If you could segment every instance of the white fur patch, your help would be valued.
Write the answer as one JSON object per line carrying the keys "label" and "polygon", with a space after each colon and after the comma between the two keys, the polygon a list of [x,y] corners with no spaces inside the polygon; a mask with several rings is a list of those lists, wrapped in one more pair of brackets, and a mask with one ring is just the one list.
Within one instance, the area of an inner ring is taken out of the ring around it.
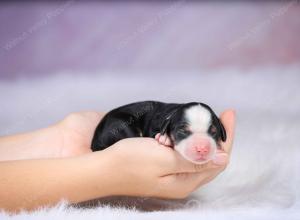
{"label": "white fur patch", "polygon": [[195,132],[206,133],[209,127],[211,119],[211,114],[207,109],[203,107],[199,104],[191,107],[186,110],[185,115],[186,119],[190,126],[190,130],[193,132]]}

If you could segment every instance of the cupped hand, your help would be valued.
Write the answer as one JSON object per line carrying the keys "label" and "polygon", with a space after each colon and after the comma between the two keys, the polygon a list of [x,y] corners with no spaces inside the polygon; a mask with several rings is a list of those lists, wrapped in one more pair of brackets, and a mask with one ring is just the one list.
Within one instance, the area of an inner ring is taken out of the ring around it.
{"label": "cupped hand", "polygon": [[114,161],[113,171],[118,184],[115,194],[120,195],[145,196],[153,197],[174,198],[183,198],[187,196],[197,188],[212,180],[221,172],[225,169],[228,163],[233,142],[234,129],[235,123],[235,115],[234,111],[228,110],[221,114],[221,120],[227,132],[227,141],[221,144],[223,150],[217,151],[216,159],[205,164],[199,165],[194,164],[182,158],[179,153],[172,149],[159,144],[155,139],[149,138],[133,138],[123,139],[105,150],[108,156]]}
{"label": "cupped hand", "polygon": [[104,113],[90,112],[71,113],[61,121],[51,126],[34,131],[18,134],[8,136],[0,137],[0,161],[31,159],[56,158],[76,156],[92,152],[91,151],[91,140],[95,129],[101,119],[104,115]]}
{"label": "cupped hand", "polygon": [[[233,111],[226,111],[220,116],[229,137],[225,143],[221,143],[223,150],[217,153],[216,160],[202,165],[195,165],[185,160],[175,151],[170,148],[160,145],[156,140],[149,138],[132,138],[121,140],[105,150],[91,153],[90,144],[95,129],[103,114],[91,112],[87,113],[74,113],[55,125],[32,132],[5,137],[1,137],[0,146],[1,173],[5,181],[0,182],[0,193],[0,207],[12,211],[18,211],[22,209],[31,210],[38,207],[48,205],[55,205],[63,198],[72,203],[76,203],[105,196],[120,195],[171,198],[183,198],[187,196],[198,187],[210,181],[222,171],[228,165],[233,139],[235,116]],[[65,159],[48,159],[55,157],[70,157]]]}
{"label": "cupped hand", "polygon": [[[228,110],[221,114],[220,118],[227,132],[227,141],[221,144],[222,150],[218,150],[215,160],[202,165],[197,165],[189,162],[182,158],[179,153],[172,149],[159,144],[155,139],[149,138],[130,138],[121,140],[105,150],[114,164],[110,171],[115,173],[114,178],[117,185],[111,194],[171,198],[184,198],[197,188],[209,182],[224,170],[229,162],[230,154],[233,142],[235,122],[235,115],[234,111]],[[73,113],[57,124],[58,129],[60,134],[59,157],[77,156],[91,152],[90,146],[92,137],[96,126],[104,115],[104,113],[90,112],[83,112],[79,113]]]}
{"label": "cupped hand", "polygon": [[78,113],[73,113],[69,115],[61,121],[52,127],[57,131],[56,133],[56,138],[60,140],[56,146],[58,149],[57,153],[57,157],[64,157],[77,156],[83,154],[92,152],[91,149],[91,141],[95,131],[96,127],[105,113],[95,112],[76,112]]}

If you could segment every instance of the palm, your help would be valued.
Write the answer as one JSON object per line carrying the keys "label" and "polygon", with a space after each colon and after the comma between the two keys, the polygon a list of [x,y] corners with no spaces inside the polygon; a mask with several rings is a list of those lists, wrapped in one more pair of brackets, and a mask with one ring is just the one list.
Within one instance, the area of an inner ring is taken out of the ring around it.
{"label": "palm", "polygon": [[58,124],[60,132],[61,146],[60,144],[59,156],[64,157],[75,156],[91,152],[91,142],[94,131],[97,125],[104,114],[96,112],[83,112],[79,113],[75,113],[71,114]]}

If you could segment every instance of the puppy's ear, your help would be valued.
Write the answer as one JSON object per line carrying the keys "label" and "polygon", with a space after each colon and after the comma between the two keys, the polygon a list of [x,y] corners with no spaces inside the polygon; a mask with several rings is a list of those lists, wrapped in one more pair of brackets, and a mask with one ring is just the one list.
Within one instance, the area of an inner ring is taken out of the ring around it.
{"label": "puppy's ear", "polygon": [[224,143],[225,142],[227,138],[226,131],[224,127],[219,118],[215,115],[215,120],[218,128],[221,134],[221,139]]}
{"label": "puppy's ear", "polygon": [[220,132],[221,136],[221,140],[224,142],[225,142],[227,138],[226,131],[223,125],[218,117],[211,108],[207,105],[203,103],[201,103],[199,104],[206,108],[210,111],[212,115],[212,120],[216,123],[214,124],[218,127],[217,128]]}

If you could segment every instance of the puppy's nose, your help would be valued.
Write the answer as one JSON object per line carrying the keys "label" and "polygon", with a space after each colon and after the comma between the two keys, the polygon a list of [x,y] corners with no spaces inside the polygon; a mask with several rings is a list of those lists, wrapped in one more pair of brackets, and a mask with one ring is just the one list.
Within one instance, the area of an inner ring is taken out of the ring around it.
{"label": "puppy's nose", "polygon": [[205,143],[207,144],[199,145],[198,145],[195,147],[198,155],[205,157],[206,156],[210,153],[210,147],[209,143]]}

